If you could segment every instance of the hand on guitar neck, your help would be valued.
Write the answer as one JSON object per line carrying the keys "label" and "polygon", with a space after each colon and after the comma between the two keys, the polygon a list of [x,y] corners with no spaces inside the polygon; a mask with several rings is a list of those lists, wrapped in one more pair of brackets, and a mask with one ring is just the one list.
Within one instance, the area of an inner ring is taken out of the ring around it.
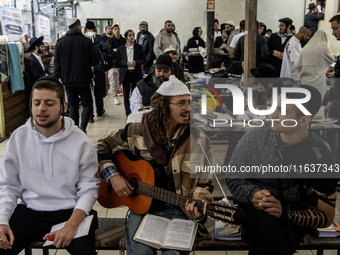
{"label": "hand on guitar neck", "polygon": [[132,194],[134,189],[126,179],[120,175],[115,175],[110,178],[110,181],[112,185],[112,187],[119,197],[126,197]]}
{"label": "hand on guitar neck", "polygon": [[[187,215],[193,219],[201,219],[203,215],[203,214],[199,212],[197,207],[196,205],[196,201],[195,201],[191,203],[187,200],[185,205],[185,209],[187,213]],[[199,197],[197,197],[196,200],[201,201],[203,200]]]}

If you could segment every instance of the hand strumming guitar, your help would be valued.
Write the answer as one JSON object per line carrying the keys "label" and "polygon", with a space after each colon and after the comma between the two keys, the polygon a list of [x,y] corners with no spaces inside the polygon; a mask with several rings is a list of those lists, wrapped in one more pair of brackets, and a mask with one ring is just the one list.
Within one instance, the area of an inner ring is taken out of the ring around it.
{"label": "hand strumming guitar", "polygon": [[126,197],[133,193],[134,188],[131,186],[127,180],[118,174],[113,176],[109,179],[112,185],[112,187],[117,194],[117,195],[121,197]]}

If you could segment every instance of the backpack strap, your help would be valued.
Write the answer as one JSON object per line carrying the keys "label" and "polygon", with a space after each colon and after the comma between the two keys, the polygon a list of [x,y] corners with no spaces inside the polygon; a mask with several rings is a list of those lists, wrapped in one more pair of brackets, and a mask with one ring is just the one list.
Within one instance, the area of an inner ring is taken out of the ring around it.
{"label": "backpack strap", "polygon": [[291,35],[289,36],[288,36],[283,44],[283,49],[285,49],[285,47],[288,42],[292,37],[292,35]]}

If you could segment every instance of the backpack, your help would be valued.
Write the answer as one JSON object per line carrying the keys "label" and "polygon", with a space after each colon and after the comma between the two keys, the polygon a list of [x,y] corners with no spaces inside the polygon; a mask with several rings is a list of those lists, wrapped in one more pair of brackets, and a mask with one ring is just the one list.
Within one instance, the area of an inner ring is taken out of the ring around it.
{"label": "backpack", "polygon": [[108,47],[106,42],[103,39],[102,41],[100,36],[96,36],[93,41],[98,54],[100,58],[100,60],[98,64],[94,67],[99,71],[103,72],[107,71],[112,68],[113,64],[113,60],[108,51]]}

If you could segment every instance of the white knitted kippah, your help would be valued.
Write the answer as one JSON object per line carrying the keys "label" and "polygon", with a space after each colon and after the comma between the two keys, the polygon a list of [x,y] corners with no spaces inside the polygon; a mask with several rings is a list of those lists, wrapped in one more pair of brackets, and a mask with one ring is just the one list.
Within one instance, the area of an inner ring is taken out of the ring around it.
{"label": "white knitted kippah", "polygon": [[171,75],[168,81],[163,82],[156,92],[164,96],[175,96],[186,95],[190,95],[190,92],[186,85],[178,79],[173,75]]}

